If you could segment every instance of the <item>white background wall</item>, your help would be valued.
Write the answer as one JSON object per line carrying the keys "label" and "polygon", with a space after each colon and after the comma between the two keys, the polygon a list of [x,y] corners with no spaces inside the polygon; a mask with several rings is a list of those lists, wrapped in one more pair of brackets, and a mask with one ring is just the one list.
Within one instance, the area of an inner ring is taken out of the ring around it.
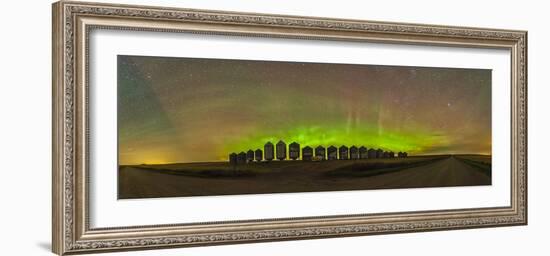
{"label": "white background wall", "polygon": [[[350,0],[328,1],[284,0],[240,1],[234,0],[172,1],[120,0],[116,2],[210,9],[346,18],[453,25],[529,30],[529,226],[496,228],[345,238],[266,243],[120,253],[111,255],[363,255],[402,255],[550,255],[546,242],[550,242],[548,231],[550,227],[550,175],[550,171],[545,164],[550,131],[549,113],[550,107],[550,81],[547,70],[550,44],[548,8],[543,1],[490,1],[468,0],[454,1],[404,0],[354,1]],[[2,198],[0,216],[1,255],[50,255],[51,184],[51,84],[50,46],[51,28],[50,1],[38,0],[6,1],[2,4],[0,52],[0,161],[0,194]]]}

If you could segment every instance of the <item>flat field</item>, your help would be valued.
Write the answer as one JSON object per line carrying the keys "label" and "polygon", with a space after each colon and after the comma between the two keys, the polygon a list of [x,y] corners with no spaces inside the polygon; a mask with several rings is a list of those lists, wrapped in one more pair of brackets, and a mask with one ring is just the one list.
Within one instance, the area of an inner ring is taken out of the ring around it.
{"label": "flat field", "polygon": [[297,160],[262,162],[255,162],[237,165],[232,165],[227,162],[187,163],[156,165],[128,165],[119,167],[119,199],[171,197],[250,194],[331,191],[408,188],[462,186],[491,185],[491,157],[479,155],[438,155],[436,156],[419,156],[404,158],[318,161],[314,162]]}

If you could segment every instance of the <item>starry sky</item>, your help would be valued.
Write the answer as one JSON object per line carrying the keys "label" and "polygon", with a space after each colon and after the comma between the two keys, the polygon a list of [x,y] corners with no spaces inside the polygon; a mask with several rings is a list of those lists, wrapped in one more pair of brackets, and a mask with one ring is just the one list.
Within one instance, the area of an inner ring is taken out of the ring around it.
{"label": "starry sky", "polygon": [[295,141],[303,146],[332,145],[363,146],[395,151],[407,151],[411,155],[475,153],[473,154],[491,154],[491,70],[447,68],[366,65],[184,58],[119,55],[118,60],[118,141],[120,164],[150,164],[188,162],[226,161],[229,153],[261,148],[268,141],[275,143],[282,139],[288,144]]}

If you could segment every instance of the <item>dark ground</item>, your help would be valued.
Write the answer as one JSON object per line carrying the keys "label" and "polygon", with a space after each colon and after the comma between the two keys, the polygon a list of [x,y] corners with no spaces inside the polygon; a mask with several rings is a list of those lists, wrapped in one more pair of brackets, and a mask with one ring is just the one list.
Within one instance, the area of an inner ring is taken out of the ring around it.
{"label": "dark ground", "polygon": [[155,165],[120,166],[119,175],[119,199],[219,195],[252,194],[297,192],[330,191],[380,189],[460,186],[491,185],[491,156],[461,155],[459,156],[426,156],[395,159],[340,160],[317,162],[291,161],[275,161],[268,163],[252,163],[239,165],[235,168],[226,162]]}

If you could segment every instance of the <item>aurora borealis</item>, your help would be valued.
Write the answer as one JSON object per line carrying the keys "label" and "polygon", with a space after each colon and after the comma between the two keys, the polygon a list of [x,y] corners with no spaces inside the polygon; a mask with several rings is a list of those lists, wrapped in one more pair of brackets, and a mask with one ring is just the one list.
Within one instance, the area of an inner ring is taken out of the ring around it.
{"label": "aurora borealis", "polygon": [[237,60],[134,56],[120,56],[118,58],[118,128],[119,164],[147,164],[189,162],[226,161],[229,153],[261,148],[268,141],[275,143],[280,140],[290,143],[296,141],[302,146],[356,145],[398,151],[407,151],[410,155],[429,154],[491,154],[491,70],[447,68],[414,67]]}

